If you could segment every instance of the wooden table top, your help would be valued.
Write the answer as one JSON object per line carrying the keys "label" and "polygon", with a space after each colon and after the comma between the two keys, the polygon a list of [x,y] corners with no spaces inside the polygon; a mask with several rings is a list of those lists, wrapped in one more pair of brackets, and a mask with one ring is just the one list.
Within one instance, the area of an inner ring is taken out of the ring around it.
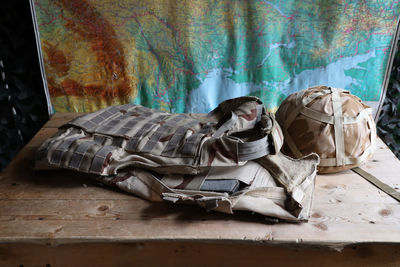
{"label": "wooden table top", "polygon": [[[388,196],[352,171],[347,171],[337,174],[317,175],[312,212],[309,222],[297,224],[289,223],[268,224],[261,216],[244,213],[229,215],[213,212],[208,212],[196,206],[176,205],[165,203],[155,203],[97,184],[84,175],[70,171],[32,172],[32,158],[37,147],[48,137],[56,132],[58,126],[75,117],[77,113],[57,113],[46,124],[0,176],[0,243],[28,243],[59,244],[89,242],[138,242],[161,241],[221,242],[258,243],[292,245],[313,245],[340,248],[347,245],[362,243],[400,243],[400,203]],[[400,162],[379,139],[377,150],[373,159],[362,167],[391,186],[399,187],[400,177]]]}

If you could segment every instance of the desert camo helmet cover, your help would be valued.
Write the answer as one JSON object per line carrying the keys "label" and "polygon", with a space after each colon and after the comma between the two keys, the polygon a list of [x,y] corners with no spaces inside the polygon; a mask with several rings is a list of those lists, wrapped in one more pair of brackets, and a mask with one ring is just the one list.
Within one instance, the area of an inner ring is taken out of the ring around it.
{"label": "desert camo helmet cover", "polygon": [[376,137],[376,127],[372,117],[372,109],[363,103],[359,98],[344,90],[325,86],[315,86],[290,95],[283,101],[276,114],[276,119],[281,126],[284,134],[285,143],[283,148],[283,152],[298,158],[315,151],[320,157],[320,163],[318,167],[318,173],[328,173],[337,172],[358,166],[372,157],[375,149]]}

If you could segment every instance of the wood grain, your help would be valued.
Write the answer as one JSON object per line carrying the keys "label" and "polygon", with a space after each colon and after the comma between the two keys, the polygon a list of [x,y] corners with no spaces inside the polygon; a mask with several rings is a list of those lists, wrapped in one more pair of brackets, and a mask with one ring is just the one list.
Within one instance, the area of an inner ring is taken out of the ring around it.
{"label": "wood grain", "polygon": [[[98,185],[86,175],[71,171],[32,172],[32,159],[37,147],[48,137],[55,133],[60,125],[73,118],[76,114],[56,113],[0,176],[0,243],[35,243],[56,245],[86,242],[103,242],[116,241],[127,242],[184,241],[216,243],[271,244],[294,246],[303,245],[342,248],[347,245],[366,243],[400,243],[400,204],[351,171],[334,174],[317,176],[312,213],[309,222],[299,224],[281,223],[272,225],[267,223],[262,216],[241,212],[231,215],[205,211],[195,206],[181,206],[164,203],[153,203],[114,189]],[[377,177],[387,184],[398,187],[400,182],[400,162],[379,139],[377,151],[373,159],[362,167]]]}
{"label": "wood grain", "polygon": [[293,249],[261,244],[256,245],[240,244],[214,244],[187,242],[174,242],[166,244],[165,242],[133,243],[120,243],[109,242],[105,243],[64,245],[55,247],[32,244],[16,244],[0,245],[0,266],[87,266],[91,267],[116,266],[190,266],[194,267],[199,266],[284,266],[309,267],[332,266],[336,267],[395,266],[400,266],[400,247],[386,244],[372,245],[368,244],[346,248],[341,252],[322,250],[312,250],[299,247]]}

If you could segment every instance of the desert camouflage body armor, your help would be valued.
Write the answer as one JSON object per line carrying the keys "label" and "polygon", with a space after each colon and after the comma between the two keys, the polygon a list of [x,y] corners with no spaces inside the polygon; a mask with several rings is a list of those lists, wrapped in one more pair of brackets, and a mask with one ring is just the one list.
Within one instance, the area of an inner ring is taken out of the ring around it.
{"label": "desert camouflage body armor", "polygon": [[38,151],[37,169],[48,167],[64,168],[97,175],[97,179],[104,183],[115,186],[150,200],[165,200],[175,202],[195,202],[209,210],[216,210],[231,213],[235,210],[249,210],[288,220],[304,220],[308,218],[318,157],[313,155],[301,160],[293,160],[279,153],[283,140],[281,131],[273,116],[266,112],[261,101],[254,97],[241,97],[223,102],[207,116],[188,114],[171,114],[132,104],[111,107],[79,117],[61,127],[57,134],[42,144]]}

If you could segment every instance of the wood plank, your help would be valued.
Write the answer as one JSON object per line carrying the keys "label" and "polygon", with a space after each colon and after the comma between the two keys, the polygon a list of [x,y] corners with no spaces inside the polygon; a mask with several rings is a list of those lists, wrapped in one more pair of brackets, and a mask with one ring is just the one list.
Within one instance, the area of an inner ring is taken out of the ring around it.
{"label": "wood plank", "polygon": [[160,240],[200,240],[212,242],[219,241],[245,241],[266,242],[276,244],[293,244],[302,243],[310,245],[319,245],[340,246],[357,242],[398,242],[400,238],[400,227],[398,223],[400,216],[400,206],[395,204],[377,205],[371,208],[369,204],[347,205],[338,206],[331,204],[327,204],[314,210],[312,217],[308,223],[299,224],[283,223],[272,225],[267,224],[263,221],[261,216],[251,216],[247,213],[242,212],[233,216],[212,212],[208,213],[198,207],[178,206],[133,199],[129,200],[34,200],[0,201],[0,228],[1,232],[0,242],[8,242],[12,240],[22,240],[26,242],[32,242],[40,238],[45,238],[56,244],[67,242],[108,240],[114,238],[127,241]]}
{"label": "wood plank", "polygon": [[312,250],[299,248],[293,249],[273,246],[240,244],[215,244],[184,242],[176,242],[168,243],[162,242],[140,243],[118,243],[111,242],[107,243],[63,245],[55,247],[32,244],[6,244],[0,245],[0,266],[94,266],[98,267],[109,266],[231,266],[305,266],[309,267],[318,266],[342,266],[346,267],[383,266],[400,266],[399,246],[387,245],[373,245],[366,244],[345,249],[341,252],[320,250]]}
{"label": "wood plank", "polygon": [[13,179],[9,177],[5,179],[0,179],[0,200],[13,200],[17,199],[34,200],[40,199],[47,200],[69,199],[73,200],[78,199],[99,199],[126,199],[137,198],[129,194],[114,188],[104,186],[95,182],[91,179],[82,175],[78,175],[74,172],[69,172],[71,177],[65,176],[61,177],[53,172],[52,172],[36,176],[31,176],[23,177],[20,179]]}
{"label": "wood plank", "polygon": [[[342,176],[338,175],[317,175],[316,186],[314,196],[314,202],[317,203],[398,203],[397,201],[373,185],[368,182],[363,178],[355,173],[352,172]],[[397,183],[391,183],[394,187]],[[387,177],[386,176],[382,178],[382,180]]]}
{"label": "wood plank", "polygon": [[[341,249],[347,245],[366,243],[398,243],[400,236],[400,225],[391,223],[374,224],[364,223],[347,223],[337,222],[332,225],[307,223],[302,225],[290,224],[264,225],[260,222],[248,221],[241,221],[234,218],[199,222],[194,221],[189,218],[176,216],[173,220],[168,221],[151,217],[146,220],[106,220],[96,218],[92,220],[34,220],[30,222],[15,220],[7,224],[3,222],[0,225],[1,234],[0,243],[36,243],[56,245],[72,243],[91,242],[138,242],[161,241],[165,242],[184,241],[189,241],[215,243],[223,242],[256,243],[261,243],[290,246],[301,245]],[[301,230],[302,234],[298,235]]]}
{"label": "wood plank", "polygon": [[[235,216],[227,215],[214,212],[208,212],[195,206],[180,206],[162,202],[160,203],[154,203],[144,200],[140,200],[134,197],[123,199],[88,199],[85,197],[72,200],[68,199],[40,200],[25,199],[21,200],[0,200],[0,222],[6,222],[15,220],[28,222],[36,220],[91,220],[95,218],[111,220],[139,220],[137,221],[152,219],[163,220],[167,222],[175,219],[178,215],[193,222],[216,221],[225,220],[236,220]],[[367,203],[352,203],[351,206],[347,203],[333,204],[321,204],[314,208],[309,223],[314,224],[324,223],[327,227],[338,222],[351,224],[356,223],[386,224],[395,223],[400,220],[400,205],[395,204]],[[243,220],[247,217],[251,217],[247,212],[240,212],[237,217]],[[261,221],[262,216],[253,216]],[[329,209],[329,213],[325,212]]]}
{"label": "wood plank", "polygon": [[62,112],[58,112],[54,114],[53,115],[49,121],[42,127],[45,128],[57,128],[71,120],[77,117],[86,114],[84,113],[70,113],[66,112],[64,113]]}

